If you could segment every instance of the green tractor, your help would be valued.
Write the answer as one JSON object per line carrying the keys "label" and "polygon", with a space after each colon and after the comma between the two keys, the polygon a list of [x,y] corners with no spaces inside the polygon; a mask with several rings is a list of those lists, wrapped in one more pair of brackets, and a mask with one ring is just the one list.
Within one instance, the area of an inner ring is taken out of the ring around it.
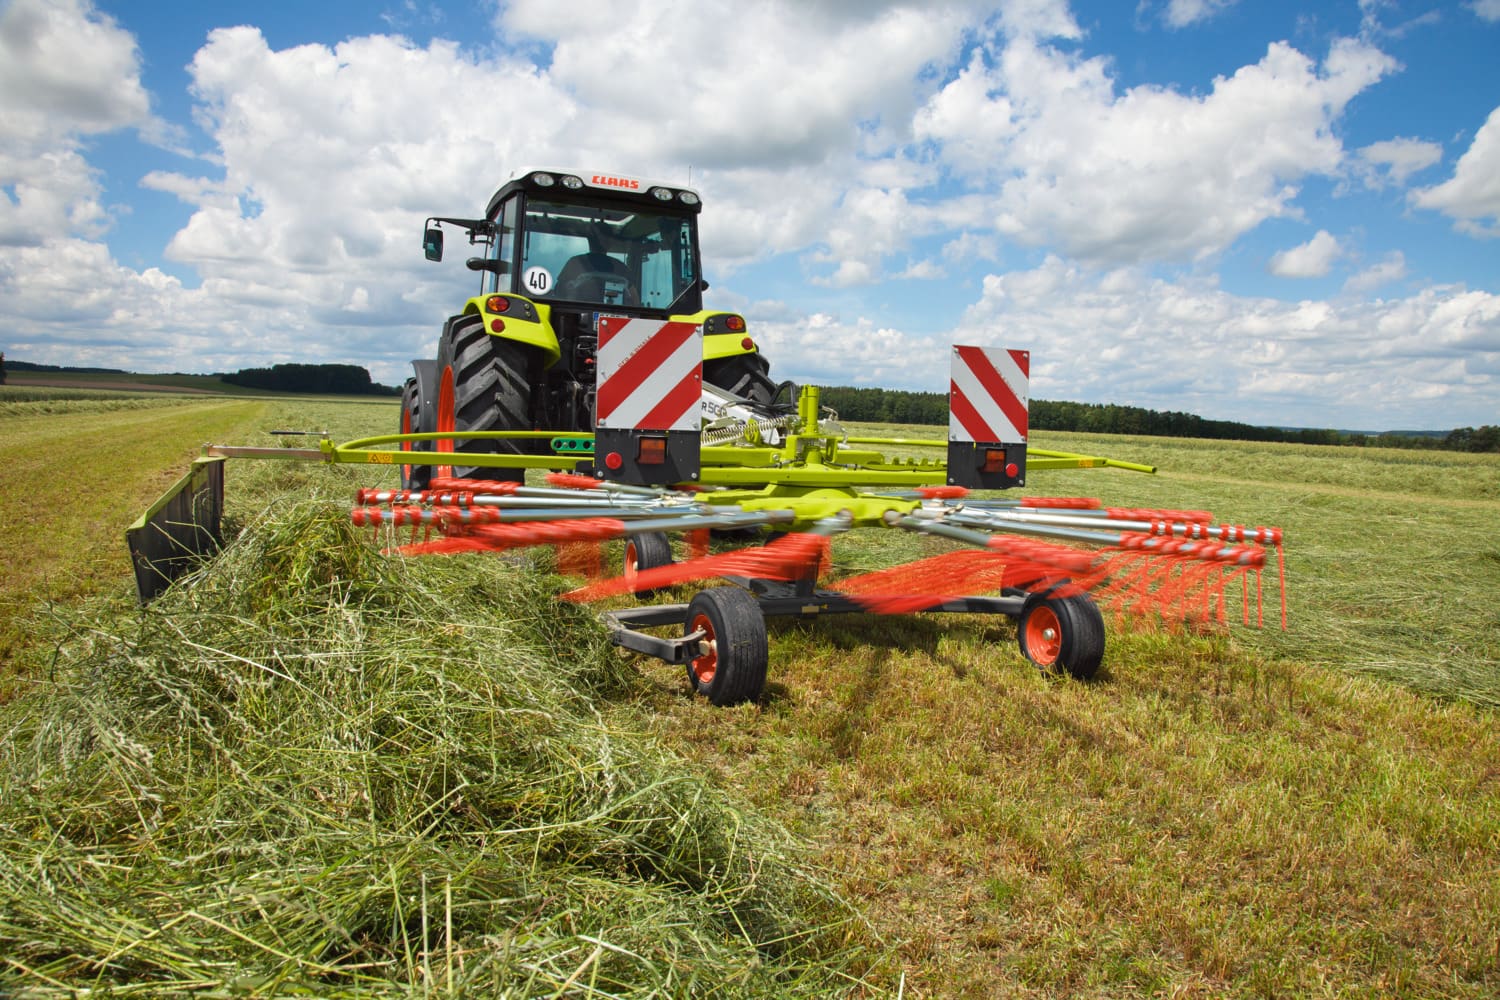
{"label": "green tractor", "polygon": [[[423,228],[426,259],[442,260],[444,225],[459,227],[484,253],[468,259],[467,267],[481,273],[481,290],[444,324],[435,359],[413,360],[414,374],[404,385],[401,433],[453,433],[452,451],[472,453],[521,453],[533,445],[523,439],[463,438],[465,431],[534,431],[588,433],[594,430],[598,328],[600,316],[625,316],[690,322],[702,326],[705,413],[735,412],[770,418],[795,409],[795,390],[771,381],[768,367],[740,314],[704,310],[697,223],[702,201],[695,190],[607,174],[531,171],[505,184],[492,196],[483,219],[431,217]],[[521,479],[523,471],[453,465],[453,476]],[[405,489],[424,489],[436,470],[429,466],[405,466],[402,478]]]}

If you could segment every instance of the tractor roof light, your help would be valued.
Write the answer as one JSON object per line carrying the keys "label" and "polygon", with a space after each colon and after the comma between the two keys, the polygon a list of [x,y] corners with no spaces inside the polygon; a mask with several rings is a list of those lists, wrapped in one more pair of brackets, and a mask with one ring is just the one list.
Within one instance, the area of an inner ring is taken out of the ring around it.
{"label": "tractor roof light", "polygon": [[579,190],[583,188],[584,184],[580,178],[570,175],[566,175],[561,178],[561,185],[570,190]]}
{"label": "tractor roof light", "polygon": [[653,197],[660,201],[670,201],[673,197],[673,192],[667,188],[659,187],[653,187],[650,192]]}
{"label": "tractor roof light", "polygon": [[699,197],[694,193],[690,191],[681,191],[678,196],[683,203],[689,205],[695,205],[699,203]]}
{"label": "tractor roof light", "polygon": [[538,172],[531,175],[531,179],[533,183],[540,187],[551,187],[555,182],[555,178],[550,174],[543,172]]}

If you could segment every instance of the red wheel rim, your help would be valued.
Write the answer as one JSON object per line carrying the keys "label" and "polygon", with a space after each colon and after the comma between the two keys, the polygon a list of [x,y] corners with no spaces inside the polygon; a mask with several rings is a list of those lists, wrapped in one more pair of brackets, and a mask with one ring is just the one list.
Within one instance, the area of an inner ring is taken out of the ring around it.
{"label": "red wheel rim", "polygon": [[624,555],[623,577],[633,592],[636,588],[636,582],[639,570],[638,563],[638,554],[633,540],[626,543]]}
{"label": "red wheel rim", "polygon": [[1038,604],[1027,617],[1025,627],[1025,639],[1027,651],[1033,660],[1042,666],[1049,666],[1055,663],[1060,656],[1062,644],[1062,632],[1059,619],[1051,607],[1045,604]]}
{"label": "red wheel rim", "polygon": [[[442,371],[436,418],[436,432],[453,432],[455,428],[455,398],[454,375],[452,367],[448,366]],[[439,439],[436,443],[436,450],[440,452],[453,452],[453,439]],[[434,470],[436,476],[449,477],[453,476],[453,466],[444,464]]]}
{"label": "red wheel rim", "polygon": [[702,630],[705,634],[702,641],[708,645],[708,651],[693,659],[691,663],[691,669],[696,680],[701,685],[709,685],[713,680],[717,669],[716,635],[711,622],[706,615],[700,614],[694,617],[690,626],[689,632]]}
{"label": "red wheel rim", "polygon": [[[401,434],[407,434],[413,433],[410,408],[403,406],[401,425]],[[412,465],[403,464],[403,478],[406,482],[410,482]],[[403,441],[400,446],[402,451],[413,451],[411,442]]]}

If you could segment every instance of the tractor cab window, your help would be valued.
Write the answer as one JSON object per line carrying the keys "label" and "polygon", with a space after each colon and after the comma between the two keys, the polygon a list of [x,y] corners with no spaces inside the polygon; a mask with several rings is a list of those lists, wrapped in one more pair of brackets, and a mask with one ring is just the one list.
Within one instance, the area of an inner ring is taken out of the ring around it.
{"label": "tractor cab window", "polygon": [[626,209],[594,207],[529,199],[526,206],[525,237],[517,291],[537,298],[588,303],[602,307],[621,306],[667,309],[698,280],[692,244],[692,224],[689,218]]}
{"label": "tractor cab window", "polygon": [[519,210],[519,198],[514,196],[505,202],[498,219],[498,231],[493,254],[496,260],[505,262],[507,266],[504,270],[492,273],[488,290],[492,292],[509,290],[509,281],[501,278],[509,273],[509,265],[514,261],[516,232]]}

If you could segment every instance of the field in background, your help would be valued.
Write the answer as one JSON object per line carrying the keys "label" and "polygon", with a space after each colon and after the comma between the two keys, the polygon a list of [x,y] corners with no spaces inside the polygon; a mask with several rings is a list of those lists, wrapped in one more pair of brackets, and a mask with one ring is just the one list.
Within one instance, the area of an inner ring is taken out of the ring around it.
{"label": "field in background", "polygon": [[[1494,995],[1500,987],[1500,746],[1492,709],[1500,703],[1500,611],[1493,598],[1499,565],[1500,457],[1039,433],[1033,444],[1161,465],[1156,477],[1107,470],[1033,474],[1026,493],[1099,496],[1112,506],[1204,507],[1227,519],[1286,528],[1290,629],[1275,628],[1275,581],[1266,574],[1267,628],[1200,637],[1112,623],[1103,679],[1090,685],[1044,678],[1018,657],[1009,623],[975,618],[853,618],[773,624],[771,686],[765,704],[718,712],[687,696],[679,668],[630,657],[640,681],[597,706],[610,725],[651,731],[708,776],[805,837],[808,855],[866,915],[891,954],[872,982],[908,996],[1075,995]],[[32,637],[13,650],[23,670],[36,675],[49,661],[44,639],[66,611],[37,613],[45,600],[117,602],[122,618],[133,614],[122,529],[178,473],[204,439],[267,445],[272,427],[325,427],[345,439],[393,426],[396,404],[202,400],[137,408],[91,403],[36,418],[5,410],[4,463],[5,551],[27,553],[0,581],[5,607]],[[238,523],[316,488],[391,483],[389,470],[231,464],[229,517]],[[909,557],[925,543],[896,532],[856,532],[837,541],[835,564],[852,568]],[[58,495],[59,471],[85,487]],[[875,428],[916,437],[932,429]]]}
{"label": "field in background", "polygon": [[264,395],[261,391],[229,384],[212,375],[75,372],[68,371],[56,372],[8,370],[5,386],[0,386],[0,400],[6,399],[9,390],[36,392],[48,390],[82,390],[92,392],[130,393],[167,392],[195,394]]}

